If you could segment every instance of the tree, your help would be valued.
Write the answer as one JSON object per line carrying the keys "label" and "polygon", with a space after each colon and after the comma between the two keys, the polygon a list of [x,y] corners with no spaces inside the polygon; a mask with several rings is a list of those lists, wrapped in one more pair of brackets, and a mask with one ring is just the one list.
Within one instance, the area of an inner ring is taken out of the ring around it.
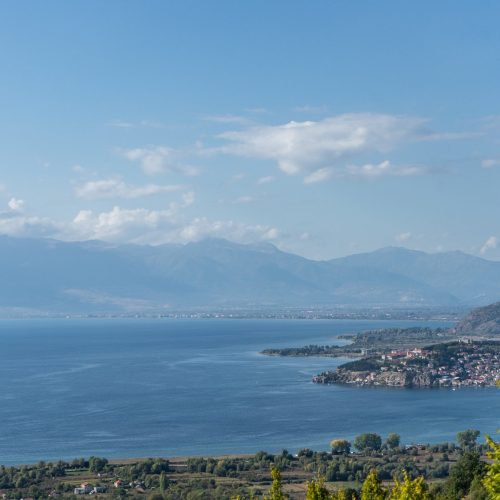
{"label": "tree", "polygon": [[108,464],[108,460],[105,458],[103,458],[92,456],[89,459],[89,471],[92,472],[97,473],[103,471],[107,464]]}
{"label": "tree", "polygon": [[271,474],[273,481],[269,492],[269,496],[263,497],[267,500],[285,500],[286,497],[282,490],[282,482],[280,470],[275,467],[271,467]]}
{"label": "tree", "polygon": [[325,487],[324,482],[324,478],[318,475],[317,479],[314,479],[308,482],[307,485],[306,500],[331,500],[331,495],[329,490]]}
{"label": "tree", "polygon": [[401,482],[395,479],[395,484],[390,493],[389,500],[431,500],[431,496],[428,490],[428,486],[424,481],[423,475],[413,480],[410,478],[409,474],[405,470],[403,479]]}
{"label": "tree", "polygon": [[162,471],[159,478],[159,486],[162,493],[164,493],[168,487],[168,483],[169,483],[168,479],[165,473],[165,472]]}
{"label": "tree", "polygon": [[487,471],[483,483],[491,498],[496,499],[500,498],[500,443],[495,442],[488,436],[485,437],[491,449],[487,456],[492,460],[492,463],[487,465]]}
{"label": "tree", "polygon": [[468,492],[473,481],[476,477],[483,478],[485,474],[485,464],[481,461],[480,454],[476,452],[464,452],[450,472],[450,475],[445,487],[449,497],[454,498],[463,498]]}
{"label": "tree", "polygon": [[331,441],[330,445],[332,449],[332,454],[339,455],[347,455],[350,453],[351,443],[348,441],[344,439],[335,439]]}
{"label": "tree", "polygon": [[376,470],[372,469],[366,478],[362,486],[361,493],[361,500],[385,500],[387,497],[387,490],[382,486],[381,482],[378,477]]}
{"label": "tree", "polygon": [[391,433],[387,436],[386,440],[386,444],[388,448],[393,449],[397,448],[400,444],[400,435],[396,433]]}
{"label": "tree", "polygon": [[324,483],[324,479],[322,476],[318,475],[317,479],[314,479],[307,483],[306,500],[349,500],[353,496],[349,496],[345,490],[340,490],[331,492],[327,489]]}
{"label": "tree", "polygon": [[475,449],[480,432],[479,430],[471,429],[467,429],[467,430],[457,433],[457,440],[459,445],[462,450],[466,451],[470,451]]}
{"label": "tree", "polygon": [[371,433],[365,433],[356,437],[354,443],[355,448],[362,452],[365,451],[376,451],[380,450],[382,445],[382,441],[381,437],[377,434]]}

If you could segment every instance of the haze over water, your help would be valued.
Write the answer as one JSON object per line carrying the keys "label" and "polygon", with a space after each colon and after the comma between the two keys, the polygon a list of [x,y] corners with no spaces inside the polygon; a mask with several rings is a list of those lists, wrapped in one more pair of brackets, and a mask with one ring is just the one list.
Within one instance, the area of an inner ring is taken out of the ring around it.
{"label": "haze over water", "polygon": [[[283,448],[295,451],[303,447],[327,449],[329,441],[336,437],[352,438],[361,432],[401,433],[403,443],[454,441],[456,432],[471,427],[493,434],[497,428],[500,411],[500,396],[496,389],[418,389],[363,388],[313,385],[310,377],[319,372],[336,366],[344,360],[323,358],[287,358],[267,357],[258,354],[263,348],[335,343],[335,337],[344,333],[391,326],[411,326],[419,323],[403,321],[214,320],[24,320],[0,321],[0,381],[0,463],[10,464],[98,455],[109,457],[129,457],[237,453],[251,453],[260,450],[279,451]],[[431,326],[444,326],[437,322],[427,322]]]}

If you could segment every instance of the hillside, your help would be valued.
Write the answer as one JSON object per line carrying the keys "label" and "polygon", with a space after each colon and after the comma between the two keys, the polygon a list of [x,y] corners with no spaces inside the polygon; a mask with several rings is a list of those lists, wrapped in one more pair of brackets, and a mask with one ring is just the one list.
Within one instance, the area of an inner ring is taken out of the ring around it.
{"label": "hillside", "polygon": [[485,336],[491,336],[500,335],[500,301],[487,306],[478,308],[472,311],[462,320],[455,326],[455,331],[460,334],[465,335],[473,333],[473,334]]}
{"label": "hillside", "polygon": [[53,240],[0,237],[0,311],[44,312],[153,311],[186,307],[329,307],[340,306],[361,307],[380,306],[384,307],[467,306],[486,304],[500,299],[500,262],[493,262],[456,252],[437,254],[429,254],[398,248],[391,248],[329,261],[314,261],[282,251],[269,244],[243,245],[217,239],[210,239],[185,245],[140,246],[136,245],[113,245],[96,241],[80,242],[65,242]]}

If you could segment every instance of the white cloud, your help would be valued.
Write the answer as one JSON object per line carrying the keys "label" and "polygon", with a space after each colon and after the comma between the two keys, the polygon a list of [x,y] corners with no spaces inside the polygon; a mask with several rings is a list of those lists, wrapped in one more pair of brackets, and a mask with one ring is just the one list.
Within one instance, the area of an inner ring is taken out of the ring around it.
{"label": "white cloud", "polygon": [[198,174],[198,169],[192,166],[184,165],[179,162],[179,152],[171,148],[163,146],[149,146],[149,147],[130,149],[120,151],[123,157],[130,161],[138,163],[146,175],[155,175],[167,172],[173,172],[180,173],[187,176],[193,176]]}
{"label": "white cloud", "polygon": [[261,185],[270,183],[276,180],[274,176],[262,176],[264,177],[260,177],[257,181],[257,184]]}
{"label": "white cloud", "polygon": [[482,246],[480,250],[480,254],[482,255],[486,254],[489,250],[496,249],[498,245],[499,241],[495,236],[490,236],[485,242]]}
{"label": "white cloud", "polygon": [[270,241],[277,242],[283,237],[277,228],[267,225],[247,224],[229,220],[212,220],[206,217],[189,217],[187,210],[194,202],[194,192],[187,192],[182,194],[179,200],[169,203],[165,209],[156,210],[145,208],[128,209],[116,205],[109,211],[80,210],[69,222],[57,222],[49,218],[25,214],[21,211],[11,209],[0,213],[0,234],[18,237],[39,237],[54,238],[67,241],[100,240],[115,243],[157,244],[172,243],[184,243],[200,240],[207,237],[218,237],[241,243],[252,243],[260,241]]}
{"label": "white cloud", "polygon": [[403,232],[395,236],[395,240],[400,243],[403,243],[409,241],[412,237],[412,233],[410,232]]}
{"label": "white cloud", "polygon": [[55,222],[48,218],[26,215],[18,211],[12,210],[8,212],[0,212],[0,234],[5,235],[19,237],[52,237],[58,234],[59,228]]}
{"label": "white cloud", "polygon": [[13,211],[22,211],[24,207],[25,202],[21,199],[17,199],[13,197],[9,200],[8,205],[8,207]]}
{"label": "white cloud", "polygon": [[187,221],[181,215],[179,210],[191,201],[186,199],[183,204],[172,206],[165,210],[131,209],[123,209],[117,206],[107,212],[95,213],[89,210],[80,211],[74,219],[72,225],[72,239],[96,239],[113,242],[125,242],[143,244],[185,243],[200,240],[207,237],[219,237],[242,243],[248,243],[258,241],[274,241],[280,236],[277,229],[269,226],[261,225],[249,225],[235,222],[230,220],[224,221],[217,220],[213,221],[205,217],[200,217]]}
{"label": "white cloud", "polygon": [[209,237],[219,237],[242,243],[249,243],[257,241],[275,241],[279,236],[279,231],[275,228],[263,225],[248,225],[231,221],[211,221],[203,217],[195,219],[181,229],[176,235],[176,241],[184,242],[197,241]]}
{"label": "white cloud", "polygon": [[130,199],[177,191],[183,188],[183,186],[177,185],[165,185],[149,184],[142,186],[132,186],[127,184],[122,180],[115,177],[110,179],[104,179],[96,181],[90,181],[76,188],[76,195],[80,198],[89,200],[121,198]]}
{"label": "white cloud", "polygon": [[312,184],[322,182],[330,178],[333,174],[333,169],[329,168],[322,168],[315,171],[308,175],[304,178],[304,184]]}
{"label": "white cloud", "polygon": [[430,172],[427,167],[416,165],[410,165],[394,166],[388,159],[377,164],[365,164],[360,166],[352,165],[348,165],[346,168],[347,175],[354,177],[374,178],[388,176],[413,176],[420,175]]}
{"label": "white cloud", "polygon": [[406,141],[429,138],[432,134],[423,128],[425,121],[419,118],[366,113],[337,115],[320,121],[290,122],[285,125],[252,127],[242,131],[231,131],[223,133],[219,137],[229,142],[215,151],[224,153],[248,157],[268,159],[276,161],[280,169],[289,175],[306,174],[338,165],[340,161],[355,155],[368,152],[386,152]]}
{"label": "white cloud", "polygon": [[483,159],[481,163],[483,168],[487,169],[492,168],[498,166],[500,166],[500,159],[495,159],[489,158],[491,159]]}

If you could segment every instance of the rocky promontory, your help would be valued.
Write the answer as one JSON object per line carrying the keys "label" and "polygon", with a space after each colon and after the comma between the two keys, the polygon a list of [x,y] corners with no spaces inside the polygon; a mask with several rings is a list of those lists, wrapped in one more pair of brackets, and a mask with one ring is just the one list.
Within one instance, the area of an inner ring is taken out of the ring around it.
{"label": "rocky promontory", "polygon": [[430,374],[407,371],[405,372],[380,371],[376,372],[370,371],[353,371],[345,369],[339,369],[336,371],[329,371],[321,373],[313,378],[313,383],[328,384],[353,384],[361,386],[379,386],[402,387],[431,387],[439,385],[435,383],[434,377]]}

